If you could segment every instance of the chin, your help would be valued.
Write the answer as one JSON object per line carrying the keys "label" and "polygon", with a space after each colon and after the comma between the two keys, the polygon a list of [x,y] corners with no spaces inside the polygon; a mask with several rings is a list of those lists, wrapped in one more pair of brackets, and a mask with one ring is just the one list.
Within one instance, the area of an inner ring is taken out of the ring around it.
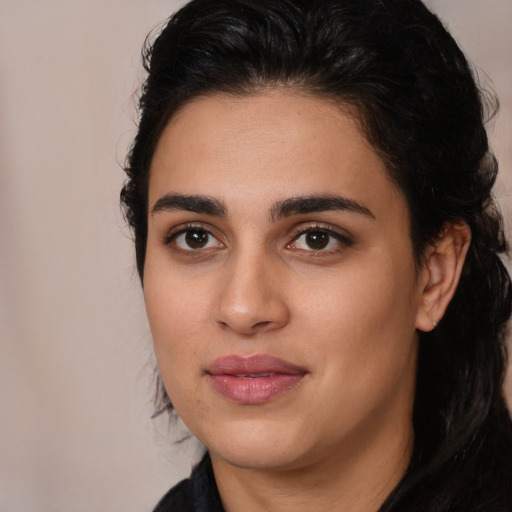
{"label": "chin", "polygon": [[208,448],[213,457],[217,457],[234,466],[245,469],[253,469],[278,470],[293,467],[298,463],[304,451],[298,449],[301,445],[297,439],[301,438],[296,436],[280,422],[277,426],[271,424],[277,422],[242,422],[232,423],[228,428],[222,429],[223,434],[212,439],[200,439]]}
{"label": "chin", "polygon": [[252,446],[250,447],[242,447],[238,449],[228,448],[220,451],[210,450],[210,454],[220,458],[232,466],[242,469],[272,471],[289,470],[300,465],[297,459],[297,450],[276,450],[275,447],[262,448],[261,446]]}

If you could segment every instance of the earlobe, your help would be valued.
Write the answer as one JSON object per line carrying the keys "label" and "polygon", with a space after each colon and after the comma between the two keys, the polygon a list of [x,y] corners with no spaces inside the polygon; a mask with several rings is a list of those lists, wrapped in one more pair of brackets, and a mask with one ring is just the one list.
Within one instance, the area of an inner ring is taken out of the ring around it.
{"label": "earlobe", "polygon": [[419,281],[421,295],[416,318],[416,329],[426,332],[433,330],[444,314],[454,294],[458,284],[471,239],[471,232],[469,226],[463,221],[449,221],[444,227],[438,239],[427,249],[425,261]]}

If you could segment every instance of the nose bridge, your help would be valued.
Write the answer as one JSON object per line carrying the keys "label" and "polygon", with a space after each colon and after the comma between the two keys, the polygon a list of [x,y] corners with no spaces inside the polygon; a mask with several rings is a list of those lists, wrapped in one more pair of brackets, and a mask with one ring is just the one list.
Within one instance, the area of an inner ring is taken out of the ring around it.
{"label": "nose bridge", "polygon": [[287,323],[289,314],[288,309],[281,292],[279,285],[279,271],[277,262],[270,257],[263,248],[255,249],[246,246],[233,252],[226,263],[225,270],[222,274],[215,321],[222,326],[238,333],[247,335],[279,328]]}

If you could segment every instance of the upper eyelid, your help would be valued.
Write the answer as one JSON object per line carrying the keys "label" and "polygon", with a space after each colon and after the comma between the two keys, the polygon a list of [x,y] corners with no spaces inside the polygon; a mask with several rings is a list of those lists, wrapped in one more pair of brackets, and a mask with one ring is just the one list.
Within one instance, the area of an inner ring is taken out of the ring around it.
{"label": "upper eyelid", "polygon": [[[325,226],[318,224],[316,224],[308,227],[299,228],[287,246],[288,247],[292,244],[297,242],[303,236],[316,230],[325,232],[339,244],[343,247],[347,248],[355,246],[355,241],[353,237],[347,233]],[[309,250],[303,249],[309,253],[316,254],[327,254],[332,253],[335,249],[330,251],[322,249],[317,250],[313,249]]]}
{"label": "upper eyelid", "polygon": [[302,224],[294,228],[294,233],[293,235],[295,239],[302,234],[316,230],[323,231],[327,232],[345,239],[349,239],[353,236],[343,228],[335,227],[327,223],[316,222],[306,225]]}

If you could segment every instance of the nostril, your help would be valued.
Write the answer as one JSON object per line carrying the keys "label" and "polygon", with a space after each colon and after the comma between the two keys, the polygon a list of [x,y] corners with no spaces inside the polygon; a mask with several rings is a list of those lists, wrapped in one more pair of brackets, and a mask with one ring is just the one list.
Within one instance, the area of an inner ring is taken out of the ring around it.
{"label": "nostril", "polygon": [[232,329],[234,326],[236,331],[242,334],[251,335],[249,334],[254,334],[260,331],[264,331],[266,327],[273,323],[270,321],[264,321],[255,323],[251,325],[250,323],[245,326],[241,325],[237,325],[232,322],[220,321],[216,321],[217,325],[223,329]]}
{"label": "nostril", "polygon": [[261,327],[264,327],[270,324],[272,322],[268,321],[261,321],[263,322],[259,322],[253,325],[253,329],[257,329]]}

